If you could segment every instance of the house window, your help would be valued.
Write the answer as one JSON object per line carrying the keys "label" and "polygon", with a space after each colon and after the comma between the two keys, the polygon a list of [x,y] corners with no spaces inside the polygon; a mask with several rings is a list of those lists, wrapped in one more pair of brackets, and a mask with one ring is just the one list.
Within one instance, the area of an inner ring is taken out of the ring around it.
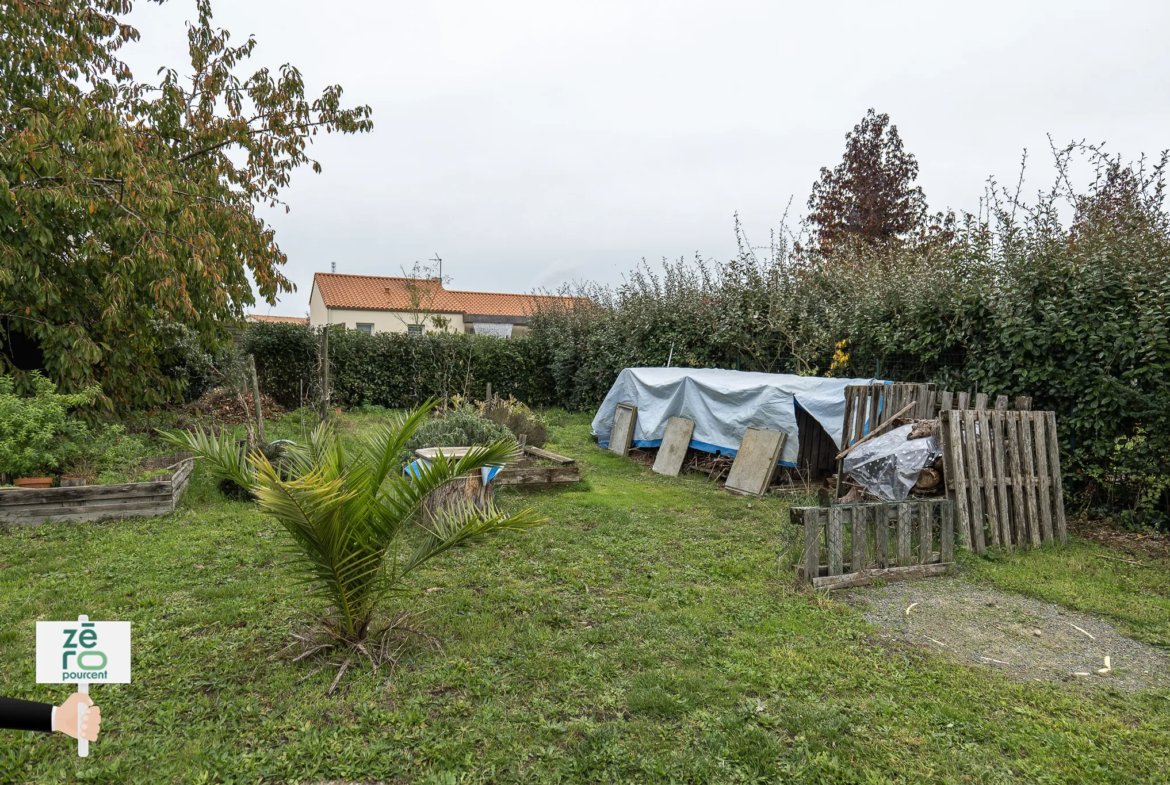
{"label": "house window", "polygon": [[422,335],[424,331],[424,325],[418,324],[409,324],[408,327],[408,333],[412,335]]}
{"label": "house window", "polygon": [[356,326],[356,330],[372,335],[373,333],[373,323],[357,323]]}

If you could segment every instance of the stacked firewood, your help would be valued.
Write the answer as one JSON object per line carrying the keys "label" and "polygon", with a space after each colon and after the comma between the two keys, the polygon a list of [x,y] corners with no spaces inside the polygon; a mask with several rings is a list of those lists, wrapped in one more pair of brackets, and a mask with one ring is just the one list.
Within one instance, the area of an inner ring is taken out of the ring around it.
{"label": "stacked firewood", "polygon": [[[945,494],[943,467],[943,460],[941,456],[929,466],[923,468],[915,485],[909,494],[914,497],[937,497]],[[941,422],[937,419],[926,420],[902,417],[896,419],[884,430],[893,430],[908,424],[913,426],[908,438],[913,439],[925,438],[933,436],[940,444]],[[837,501],[847,503],[876,500],[880,500],[846,476],[843,484],[849,488],[848,492]],[[836,477],[830,477],[828,483],[833,487],[836,482]]]}

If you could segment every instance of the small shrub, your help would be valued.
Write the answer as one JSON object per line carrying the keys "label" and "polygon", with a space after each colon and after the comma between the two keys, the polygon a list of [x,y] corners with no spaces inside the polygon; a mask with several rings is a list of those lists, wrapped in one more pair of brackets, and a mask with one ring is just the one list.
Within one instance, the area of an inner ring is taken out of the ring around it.
{"label": "small shrub", "polygon": [[79,445],[87,436],[86,424],[69,410],[92,403],[98,393],[96,386],[75,394],[59,394],[55,384],[37,372],[32,372],[29,380],[33,389],[33,396],[20,396],[15,393],[15,380],[9,376],[0,376],[0,473],[15,478],[58,469],[80,451]]}
{"label": "small shrub", "polygon": [[525,404],[510,396],[507,400],[502,399],[492,402],[480,402],[477,406],[478,413],[483,417],[506,428],[518,439],[523,434],[526,438],[526,444],[535,447],[543,447],[547,440],[547,429],[542,420]]}
{"label": "small shrub", "polygon": [[128,433],[122,424],[100,423],[90,428],[84,439],[79,442],[77,453],[65,466],[65,473],[83,477],[97,477],[100,483],[133,482],[136,469],[142,460],[152,454],[148,440],[144,435]]}
{"label": "small shrub", "polygon": [[426,420],[412,435],[399,457],[403,465],[413,460],[414,450],[427,447],[448,447],[486,445],[501,441],[515,442],[511,432],[505,427],[481,417],[473,410],[467,407],[449,410],[444,414]]}

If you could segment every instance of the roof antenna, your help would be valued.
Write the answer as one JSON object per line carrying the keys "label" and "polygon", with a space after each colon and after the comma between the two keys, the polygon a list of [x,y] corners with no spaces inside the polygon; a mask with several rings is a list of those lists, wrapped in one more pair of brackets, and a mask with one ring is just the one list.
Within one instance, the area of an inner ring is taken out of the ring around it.
{"label": "roof antenna", "polygon": [[336,273],[336,262],[334,261],[332,262],[331,263],[331,271],[332,273]]}
{"label": "roof antenna", "polygon": [[438,271],[438,278],[441,285],[443,280],[442,271],[442,260],[437,251],[434,259],[430,260],[437,263]]}

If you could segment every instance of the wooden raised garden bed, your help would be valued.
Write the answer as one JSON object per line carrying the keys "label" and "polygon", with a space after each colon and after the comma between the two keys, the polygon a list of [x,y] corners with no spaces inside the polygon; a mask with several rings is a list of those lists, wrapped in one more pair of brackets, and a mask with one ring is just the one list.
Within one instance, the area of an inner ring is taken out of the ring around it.
{"label": "wooden raised garden bed", "polygon": [[46,521],[94,521],[115,518],[156,516],[173,512],[188,483],[193,466],[193,457],[189,454],[181,454],[161,459],[152,459],[141,469],[164,468],[169,472],[145,482],[100,485],[88,485],[42,489],[0,488],[0,522],[19,525],[38,525]]}
{"label": "wooden raised garden bed", "polygon": [[[490,483],[494,485],[543,486],[554,486],[579,482],[581,478],[580,469],[574,459],[538,448],[524,445],[519,461],[499,471]],[[416,450],[416,456],[431,459],[440,452],[449,458],[462,458],[470,448],[464,447],[453,447],[449,448],[427,448]]]}

